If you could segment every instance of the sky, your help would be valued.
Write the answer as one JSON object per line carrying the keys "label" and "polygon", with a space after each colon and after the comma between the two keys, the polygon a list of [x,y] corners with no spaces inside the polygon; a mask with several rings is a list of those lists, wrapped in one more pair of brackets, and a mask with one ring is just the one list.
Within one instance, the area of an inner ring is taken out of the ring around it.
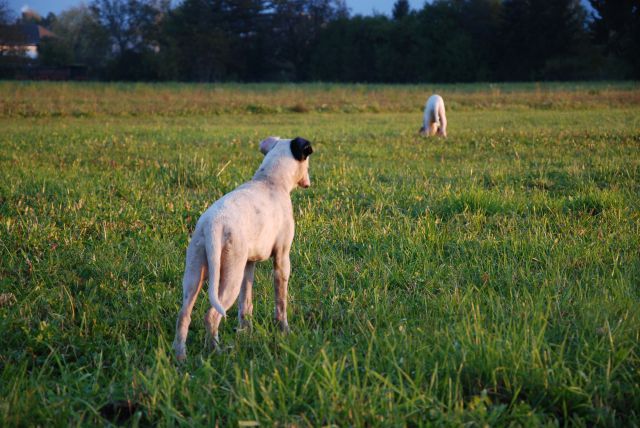
{"label": "sky", "polygon": [[[9,0],[8,2],[15,15],[18,16],[22,7],[27,6],[39,13],[41,16],[45,16],[50,12],[57,14],[70,7],[81,4],[83,0],[59,0],[55,1],[47,0]],[[390,15],[395,0],[347,0],[347,4],[352,14],[370,15],[374,12]],[[410,4],[413,9],[421,9],[426,0],[409,0]],[[91,1],[84,1],[88,4]],[[179,3],[175,0],[174,3]]]}

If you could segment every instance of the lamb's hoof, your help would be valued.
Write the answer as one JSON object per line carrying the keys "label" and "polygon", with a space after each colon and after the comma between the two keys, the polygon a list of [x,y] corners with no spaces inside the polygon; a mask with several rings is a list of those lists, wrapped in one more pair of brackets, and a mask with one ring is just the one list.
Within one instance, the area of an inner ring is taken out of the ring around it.
{"label": "lamb's hoof", "polygon": [[244,319],[240,321],[238,326],[236,330],[237,333],[245,333],[245,332],[249,333],[253,331],[253,325],[250,319]]}
{"label": "lamb's hoof", "polygon": [[173,349],[175,353],[176,359],[179,362],[184,362],[186,359],[186,348],[183,344],[182,346],[178,344],[174,341],[173,345]]}
{"label": "lamb's hoof", "polygon": [[222,352],[222,347],[218,338],[208,338],[205,344],[205,348],[211,353],[221,354]]}
{"label": "lamb's hoof", "polygon": [[286,335],[290,334],[291,331],[289,326],[287,322],[286,321],[284,322],[278,321],[278,325],[279,329],[282,334]]}

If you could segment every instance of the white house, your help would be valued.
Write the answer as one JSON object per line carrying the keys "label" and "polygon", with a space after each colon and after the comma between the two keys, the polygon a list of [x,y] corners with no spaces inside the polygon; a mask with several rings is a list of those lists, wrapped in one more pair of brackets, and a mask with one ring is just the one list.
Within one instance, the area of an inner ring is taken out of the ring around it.
{"label": "white house", "polygon": [[43,39],[55,37],[55,34],[40,25],[34,24],[17,24],[11,25],[0,26],[0,56],[19,56],[34,59],[38,58],[38,47]]}

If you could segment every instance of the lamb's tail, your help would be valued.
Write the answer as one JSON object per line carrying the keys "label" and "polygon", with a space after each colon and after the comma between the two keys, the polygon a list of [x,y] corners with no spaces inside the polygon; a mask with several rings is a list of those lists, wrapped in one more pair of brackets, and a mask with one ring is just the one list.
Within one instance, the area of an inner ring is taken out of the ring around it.
{"label": "lamb's tail", "polygon": [[208,292],[210,304],[224,317],[226,317],[226,312],[218,298],[218,294],[220,278],[220,265],[222,245],[221,240],[221,231],[212,230],[211,233],[205,233],[205,247],[208,264],[209,280],[209,285]]}

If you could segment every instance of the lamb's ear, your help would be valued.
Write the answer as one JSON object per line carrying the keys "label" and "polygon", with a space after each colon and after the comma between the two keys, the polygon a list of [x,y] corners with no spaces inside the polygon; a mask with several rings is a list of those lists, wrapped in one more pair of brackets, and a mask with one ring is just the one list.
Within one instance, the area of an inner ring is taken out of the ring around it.
{"label": "lamb's ear", "polygon": [[279,140],[279,137],[273,136],[271,136],[261,142],[259,146],[261,152],[265,155],[272,149]]}
{"label": "lamb's ear", "polygon": [[291,151],[295,159],[299,161],[304,161],[307,157],[313,153],[313,150],[310,142],[300,137],[297,137],[290,141],[292,142],[290,144]]}

